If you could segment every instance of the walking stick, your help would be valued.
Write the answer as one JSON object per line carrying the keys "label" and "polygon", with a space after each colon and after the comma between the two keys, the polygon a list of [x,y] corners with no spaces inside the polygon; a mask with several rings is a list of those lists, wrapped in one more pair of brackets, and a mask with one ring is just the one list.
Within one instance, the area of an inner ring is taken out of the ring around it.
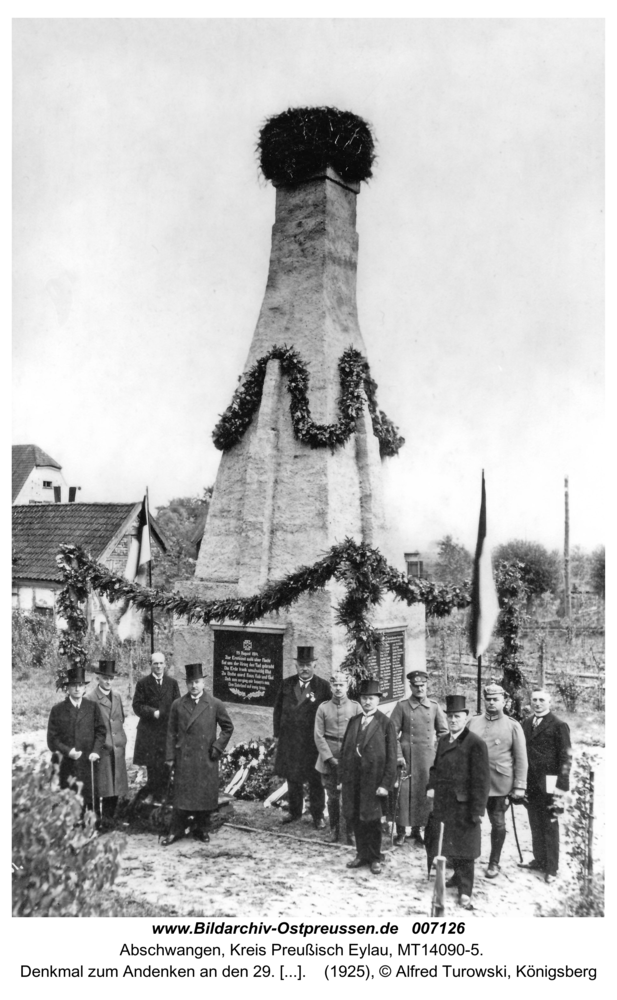
{"label": "walking stick", "polygon": [[393,848],[396,825],[396,820],[403,779],[403,765],[398,764],[397,767],[398,777],[396,794],[395,798],[393,814],[391,826],[390,843],[391,850]]}
{"label": "walking stick", "polygon": [[92,808],[93,812],[96,817],[95,791],[94,776],[94,760],[90,760],[91,768],[91,786]]}
{"label": "walking stick", "polygon": [[434,858],[435,868],[435,883],[432,901],[431,912],[431,917],[440,917],[444,915],[446,910],[445,873],[446,858],[441,855],[444,831],[444,823],[440,822],[440,827],[438,847],[438,855]]}
{"label": "walking stick", "polygon": [[519,842],[515,820],[515,816],[514,803],[510,797],[510,803],[511,807],[513,828],[515,839],[516,844],[519,856],[519,861],[521,865],[523,862],[523,858]]}

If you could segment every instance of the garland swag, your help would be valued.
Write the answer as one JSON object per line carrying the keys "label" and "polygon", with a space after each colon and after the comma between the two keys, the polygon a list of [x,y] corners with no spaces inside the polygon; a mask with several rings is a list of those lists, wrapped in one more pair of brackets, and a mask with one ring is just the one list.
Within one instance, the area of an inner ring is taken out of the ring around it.
{"label": "garland swag", "polygon": [[218,450],[227,451],[241,440],[259,405],[268,361],[275,359],[280,360],[282,373],[287,379],[287,389],[290,396],[290,410],[295,438],[314,448],[328,447],[333,450],[346,442],[354,431],[363,406],[363,389],[366,396],[374,433],[379,440],[381,457],[395,456],[405,442],[394,423],[378,407],[376,397],[377,385],[371,376],[368,362],[359,351],[350,346],[341,356],[338,365],[340,381],[339,418],[335,424],[316,424],[311,418],[308,391],[310,378],[308,370],[298,353],[292,348],[275,346],[250,368],[235,392],[230,405],[220,418],[213,432],[213,441]]}
{"label": "garland swag", "polygon": [[[369,614],[387,592],[409,605],[424,603],[428,615],[445,618],[454,608],[466,608],[470,602],[469,593],[464,589],[437,584],[419,579],[409,579],[391,566],[377,549],[347,538],[313,565],[301,568],[250,597],[207,601],[154,590],[128,582],[88,556],[81,548],[71,544],[61,544],[57,562],[64,579],[64,585],[58,594],[57,609],[68,625],[59,638],[60,652],[75,665],[87,666],[87,655],[84,642],[88,624],[82,609],[91,588],[112,602],[128,598],[137,608],[162,610],[184,618],[190,623],[208,623],[232,620],[247,625],[292,605],[303,594],[322,590],[332,578],[343,584],[347,592],[337,608],[336,620],[347,632],[348,653],[343,665],[358,678],[367,677],[366,659],[378,646],[381,637],[371,624]],[[58,688],[65,684],[65,670],[58,677]]]}

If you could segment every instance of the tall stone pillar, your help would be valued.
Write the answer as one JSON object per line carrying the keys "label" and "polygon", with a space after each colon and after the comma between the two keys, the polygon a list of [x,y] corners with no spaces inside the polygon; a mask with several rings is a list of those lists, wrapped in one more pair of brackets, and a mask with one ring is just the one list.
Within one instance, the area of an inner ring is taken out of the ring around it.
{"label": "tall stone pillar", "polygon": [[[278,360],[269,360],[259,410],[241,439],[221,457],[194,580],[177,585],[184,595],[212,599],[249,596],[303,566],[315,563],[335,544],[349,537],[382,549],[386,538],[379,445],[366,404],[349,441],[333,452],[328,448],[312,448],[294,437],[287,386]],[[294,184],[274,181],[277,191],[269,272],[263,303],[245,366],[245,373],[275,346],[295,348],[308,369],[311,417],[320,424],[337,421],[339,389],[338,360],[350,345],[367,357],[357,318],[356,291],[357,254],[356,205],[360,184],[347,182],[330,166]],[[245,629],[232,622],[224,626],[178,626],[175,635],[176,662],[205,661],[217,694],[240,704],[270,704],[277,681],[294,671],[293,658],[297,645],[315,646],[318,673],[325,677],[346,656],[345,634],[335,623],[336,605],[343,592],[335,582],[323,592],[303,596],[291,608]],[[386,596],[373,622],[386,633],[380,669],[394,671],[393,698],[403,696],[404,671],[424,665],[424,606],[409,607]]]}

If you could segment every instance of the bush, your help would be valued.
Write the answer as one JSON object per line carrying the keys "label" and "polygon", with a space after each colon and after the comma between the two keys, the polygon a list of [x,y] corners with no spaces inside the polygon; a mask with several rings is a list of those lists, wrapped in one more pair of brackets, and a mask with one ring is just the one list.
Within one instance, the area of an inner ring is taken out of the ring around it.
{"label": "bush", "polygon": [[558,671],[554,673],[553,684],[561,697],[567,711],[575,712],[579,701],[585,689],[576,676],[565,671]]}
{"label": "bush", "polygon": [[102,894],[113,884],[119,869],[119,855],[125,839],[113,833],[100,840],[96,835],[94,815],[87,810],[82,820],[82,797],[70,789],[60,789],[56,766],[41,761],[33,762],[13,758],[13,916],[103,916],[112,914],[114,903],[110,897]]}

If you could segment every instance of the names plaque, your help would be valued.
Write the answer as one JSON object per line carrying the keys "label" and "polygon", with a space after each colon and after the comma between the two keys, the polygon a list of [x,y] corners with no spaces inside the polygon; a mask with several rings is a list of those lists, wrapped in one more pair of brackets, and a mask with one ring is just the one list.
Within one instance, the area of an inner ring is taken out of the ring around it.
{"label": "names plaque", "polygon": [[213,695],[226,702],[263,706],[273,706],[278,688],[282,682],[283,668],[283,635],[263,632],[247,632],[239,630],[215,630],[214,635],[213,680]]}
{"label": "names plaque", "polygon": [[384,701],[401,700],[405,694],[405,631],[380,631],[381,642],[376,652],[367,658],[366,664],[373,677],[379,680]]}

